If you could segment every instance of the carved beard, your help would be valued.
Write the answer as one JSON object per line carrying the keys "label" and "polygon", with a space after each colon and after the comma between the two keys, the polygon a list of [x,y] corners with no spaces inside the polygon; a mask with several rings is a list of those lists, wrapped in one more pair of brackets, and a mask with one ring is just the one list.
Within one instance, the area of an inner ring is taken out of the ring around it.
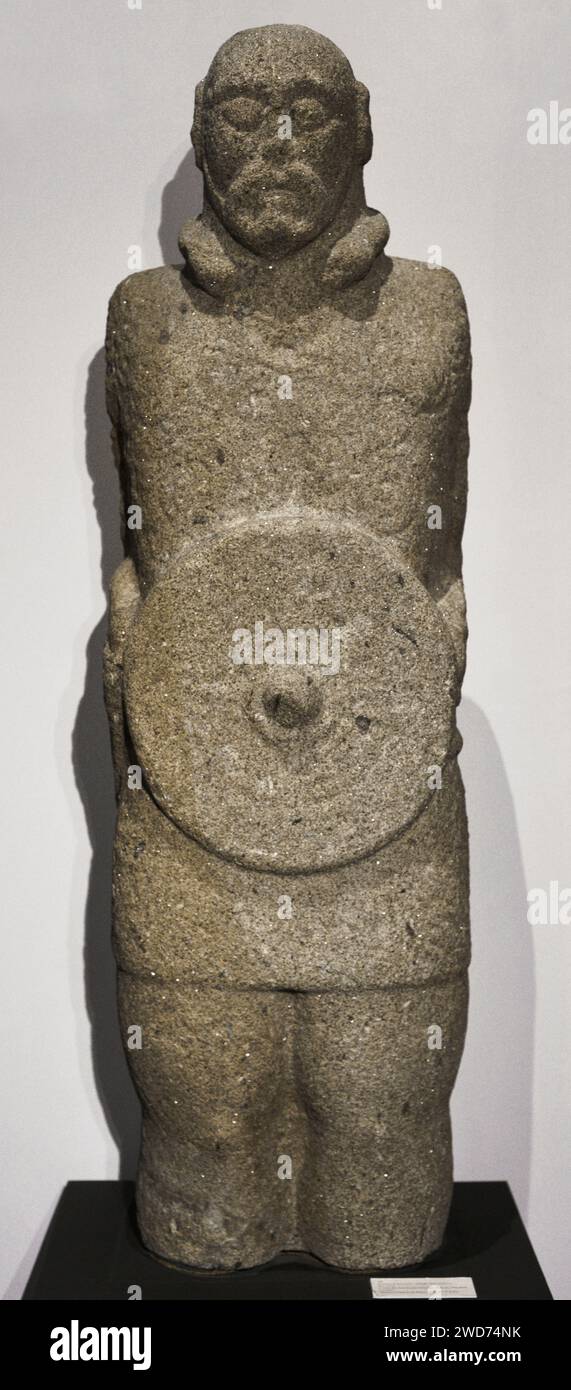
{"label": "carved beard", "polygon": [[222,195],[213,185],[206,164],[204,169],[209,199],[224,224],[240,242],[255,252],[268,253],[275,251],[284,254],[310,242],[322,232],[334,216],[340,199],[345,194],[345,187],[328,188],[317,172],[299,160],[285,163],[281,168],[270,167],[261,160],[253,160],[238,172]]}

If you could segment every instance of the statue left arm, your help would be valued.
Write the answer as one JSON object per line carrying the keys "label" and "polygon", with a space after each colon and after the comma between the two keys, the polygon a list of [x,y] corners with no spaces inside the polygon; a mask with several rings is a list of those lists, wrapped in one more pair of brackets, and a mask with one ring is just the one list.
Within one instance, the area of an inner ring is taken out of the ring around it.
{"label": "statue left arm", "polygon": [[438,270],[431,273],[445,276],[450,297],[450,320],[452,331],[451,356],[451,376],[453,395],[450,428],[450,450],[447,474],[447,494],[444,499],[441,538],[442,543],[437,592],[438,607],[451,636],[455,652],[458,675],[458,700],[465,671],[467,638],[466,605],[462,574],[462,538],[465,520],[467,496],[467,464],[469,448],[468,415],[471,392],[471,360],[469,324],[464,298],[459,283],[450,272]]}

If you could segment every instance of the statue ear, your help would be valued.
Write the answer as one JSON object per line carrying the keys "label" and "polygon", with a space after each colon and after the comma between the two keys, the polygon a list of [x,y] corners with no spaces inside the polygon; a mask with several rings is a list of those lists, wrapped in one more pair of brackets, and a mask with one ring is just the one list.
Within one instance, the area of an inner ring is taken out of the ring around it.
{"label": "statue ear", "polygon": [[355,81],[357,124],[357,142],[358,152],[361,164],[367,163],[371,158],[373,143],[369,106],[370,99],[369,92],[363,83]]}
{"label": "statue ear", "polygon": [[200,81],[196,87],[195,92],[195,100],[193,120],[191,131],[191,140],[194,150],[197,167],[202,171],[203,163],[203,146],[202,135],[203,103],[204,81]]}

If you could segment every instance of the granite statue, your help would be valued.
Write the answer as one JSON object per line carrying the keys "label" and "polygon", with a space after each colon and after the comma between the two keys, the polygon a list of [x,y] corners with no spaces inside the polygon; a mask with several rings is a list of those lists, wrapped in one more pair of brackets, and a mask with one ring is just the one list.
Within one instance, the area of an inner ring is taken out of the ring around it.
{"label": "granite statue", "polygon": [[441,1243],[453,1188],[449,1102],[465,1039],[469,964],[468,839],[456,717],[465,664],[466,624],[461,548],[466,502],[471,347],[465,304],[457,279],[445,268],[389,256],[387,219],[366,205],[362,170],[372,150],[368,94],[335,44],[304,26],[273,25],[237,33],[219,49],[196,93],[192,140],[204,183],[204,211],[180,230],[181,264],[130,274],[110,299],[107,334],[108,406],[122,488],[126,556],[112,582],[104,674],[118,796],[113,895],[120,1015],[128,1062],[144,1111],[136,1206],[142,1239],[157,1257],[186,1266],[219,1271],[254,1266],[293,1248],[353,1271],[421,1263]]}

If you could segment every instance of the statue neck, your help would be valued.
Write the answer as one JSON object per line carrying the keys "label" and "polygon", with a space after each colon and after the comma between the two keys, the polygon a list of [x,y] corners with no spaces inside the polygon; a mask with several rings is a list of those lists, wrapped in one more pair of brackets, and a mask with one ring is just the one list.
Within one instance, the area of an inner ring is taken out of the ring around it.
{"label": "statue neck", "polygon": [[333,222],[312,242],[278,259],[253,253],[232,237],[205,197],[202,215],[183,224],[178,242],[190,277],[207,294],[236,308],[268,308],[280,316],[302,312],[364,278],[378,258],[384,259],[384,248],[389,236],[389,228],[384,215],[366,207],[362,175],[360,168]]}

